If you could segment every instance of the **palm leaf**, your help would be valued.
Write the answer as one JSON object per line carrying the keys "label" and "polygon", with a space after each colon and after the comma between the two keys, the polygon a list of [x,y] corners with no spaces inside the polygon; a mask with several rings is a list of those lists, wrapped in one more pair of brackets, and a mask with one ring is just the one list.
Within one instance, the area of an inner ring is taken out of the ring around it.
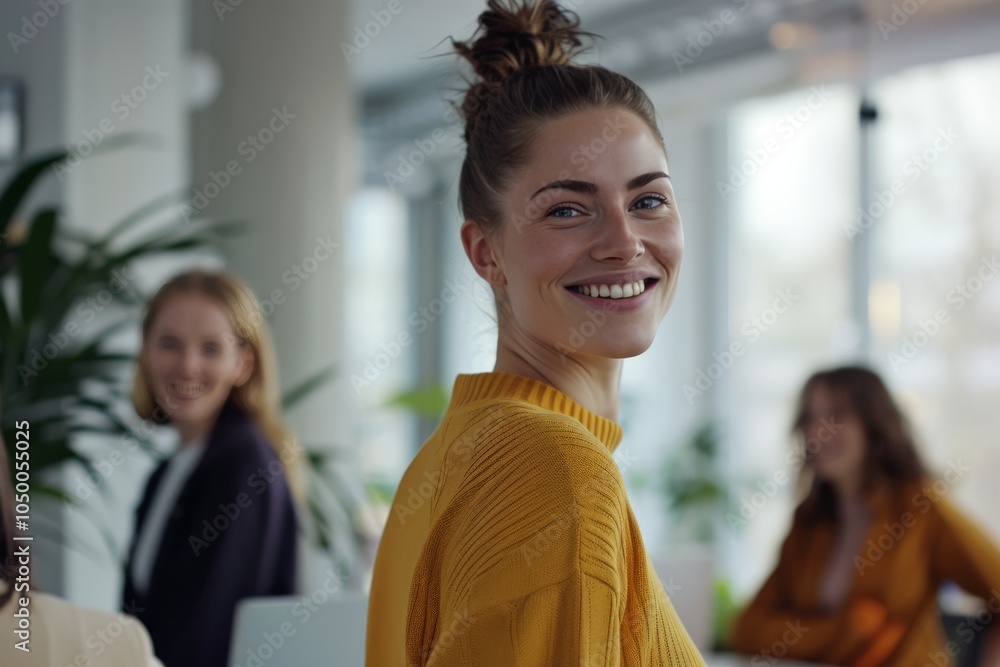
{"label": "palm leaf", "polygon": [[334,366],[331,365],[303,381],[296,386],[284,393],[281,402],[282,409],[286,410],[290,409],[300,401],[312,393],[332,379],[335,371]]}
{"label": "palm leaf", "polygon": [[51,259],[53,254],[52,246],[57,214],[54,208],[46,208],[34,217],[29,231],[29,235],[21,252],[21,264],[20,268],[21,278],[21,316],[22,326],[29,327],[39,303],[41,302],[47,278],[51,273],[53,263]]}
{"label": "palm leaf", "polygon": [[[58,163],[63,162],[69,155],[68,151],[60,149],[46,153],[24,164],[6,183],[0,196],[0,236],[6,233],[16,211],[40,177]],[[156,144],[155,138],[150,135],[139,133],[131,133],[110,137],[95,148],[91,156],[107,151],[130,145],[147,144]]]}
{"label": "palm leaf", "polygon": [[34,185],[37,179],[42,175],[53,165],[64,160],[68,154],[65,150],[58,150],[44,155],[28,163],[15,173],[5,186],[0,197],[0,234],[5,234],[16,210]]}

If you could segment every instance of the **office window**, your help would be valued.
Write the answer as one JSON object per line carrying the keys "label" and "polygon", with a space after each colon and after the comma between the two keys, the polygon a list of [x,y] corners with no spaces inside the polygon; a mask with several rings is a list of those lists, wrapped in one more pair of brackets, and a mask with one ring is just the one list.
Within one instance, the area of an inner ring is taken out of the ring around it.
{"label": "office window", "polygon": [[[747,523],[727,526],[734,549],[730,549],[726,568],[738,592],[749,593],[773,562],[776,549],[789,524],[797,470],[785,458],[791,446],[788,430],[800,386],[810,373],[851,353],[857,337],[850,316],[849,288],[850,282],[849,244],[842,226],[855,215],[857,182],[857,96],[851,87],[830,85],[802,89],[741,104],[731,112],[727,180],[717,188],[729,207],[729,344],[737,344],[729,375],[731,393],[728,435],[729,462],[741,485],[737,501],[752,500],[743,517]],[[775,493],[759,495],[759,482]],[[789,480],[769,488],[776,478]]]}
{"label": "office window", "polygon": [[413,348],[399,345],[399,334],[410,331],[407,321],[409,273],[406,201],[399,195],[382,188],[368,188],[357,192],[350,201],[345,222],[346,268],[349,284],[346,294],[346,367],[340,371],[350,378],[350,393],[353,409],[351,445],[356,446],[365,479],[394,488],[412,458],[411,450],[413,418],[405,412],[381,408],[391,396],[409,387]]}
{"label": "office window", "polygon": [[870,304],[875,362],[913,421],[924,457],[938,475],[957,463],[966,468],[949,498],[977,517],[1000,539],[1000,516],[991,511],[996,495],[992,472],[1000,468],[1000,411],[1000,199],[999,138],[995,110],[1000,107],[1000,55],[990,55],[912,69],[881,81],[873,90],[879,113],[873,188],[884,205],[872,219],[873,267]]}

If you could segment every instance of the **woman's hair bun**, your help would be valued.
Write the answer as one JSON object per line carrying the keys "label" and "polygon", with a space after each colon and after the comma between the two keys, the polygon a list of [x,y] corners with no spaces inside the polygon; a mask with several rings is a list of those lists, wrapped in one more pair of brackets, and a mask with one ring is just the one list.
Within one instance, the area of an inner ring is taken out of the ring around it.
{"label": "woman's hair bun", "polygon": [[461,102],[450,100],[464,122],[465,155],[459,179],[460,204],[463,217],[489,229],[495,229],[511,214],[503,200],[516,173],[535,156],[535,144],[548,123],[585,110],[627,110],[643,122],[662,149],[664,140],[658,126],[655,107],[646,93],[631,79],[597,64],[573,62],[586,40],[588,46],[598,36],[580,29],[578,16],[551,0],[489,0],[487,9],[479,16],[477,29],[467,43],[452,42],[456,53],[470,64],[473,74],[466,73],[468,87]]}
{"label": "woman's hair bun", "polygon": [[488,0],[488,9],[479,16],[477,30],[470,42],[455,42],[454,47],[457,53],[470,63],[476,75],[485,83],[497,83],[514,73],[537,66],[570,64],[572,57],[584,49],[581,37],[594,35],[578,29],[579,19],[574,12],[562,8],[553,0]]}

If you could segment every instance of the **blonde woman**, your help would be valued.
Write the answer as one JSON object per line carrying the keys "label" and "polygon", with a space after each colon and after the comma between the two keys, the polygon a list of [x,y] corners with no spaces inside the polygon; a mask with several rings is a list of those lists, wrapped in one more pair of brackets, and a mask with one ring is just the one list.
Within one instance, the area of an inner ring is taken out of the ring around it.
{"label": "blonde woman", "polygon": [[572,63],[581,37],[575,17],[550,1],[517,5],[491,0],[473,41],[455,45],[477,75],[462,104],[467,150],[460,177],[463,246],[475,270],[492,287],[497,308],[498,350],[494,372],[458,376],[444,420],[405,472],[377,554],[368,620],[367,664],[373,667],[401,666],[704,665],[650,564],[612,452],[623,437],[617,418],[622,360],[647,350],[675,295],[683,251],[683,232],[652,101],[632,80],[601,67]]}
{"label": "blonde woman", "polygon": [[141,418],[170,425],[178,433],[180,445],[175,454],[153,471],[136,514],[135,535],[126,570],[123,606],[137,615],[149,629],[157,654],[167,667],[221,667],[226,664],[236,603],[242,598],[294,593],[296,567],[296,518],[291,491],[298,462],[295,440],[280,419],[274,355],[258,304],[248,286],[224,273],[188,272],[172,279],[149,301],[142,324],[142,344],[132,396],[135,409]]}

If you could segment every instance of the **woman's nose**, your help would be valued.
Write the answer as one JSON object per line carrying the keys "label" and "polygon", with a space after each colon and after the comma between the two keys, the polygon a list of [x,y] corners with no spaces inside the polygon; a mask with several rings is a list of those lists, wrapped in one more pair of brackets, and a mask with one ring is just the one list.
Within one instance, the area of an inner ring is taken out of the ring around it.
{"label": "woman's nose", "polygon": [[601,233],[594,247],[593,256],[600,261],[610,261],[628,264],[644,252],[643,242],[634,229],[633,222],[625,211],[617,210],[606,215],[600,226]]}
{"label": "woman's nose", "polygon": [[182,355],[179,369],[183,377],[192,377],[196,375],[199,369],[200,361],[197,353],[195,350],[187,349]]}

